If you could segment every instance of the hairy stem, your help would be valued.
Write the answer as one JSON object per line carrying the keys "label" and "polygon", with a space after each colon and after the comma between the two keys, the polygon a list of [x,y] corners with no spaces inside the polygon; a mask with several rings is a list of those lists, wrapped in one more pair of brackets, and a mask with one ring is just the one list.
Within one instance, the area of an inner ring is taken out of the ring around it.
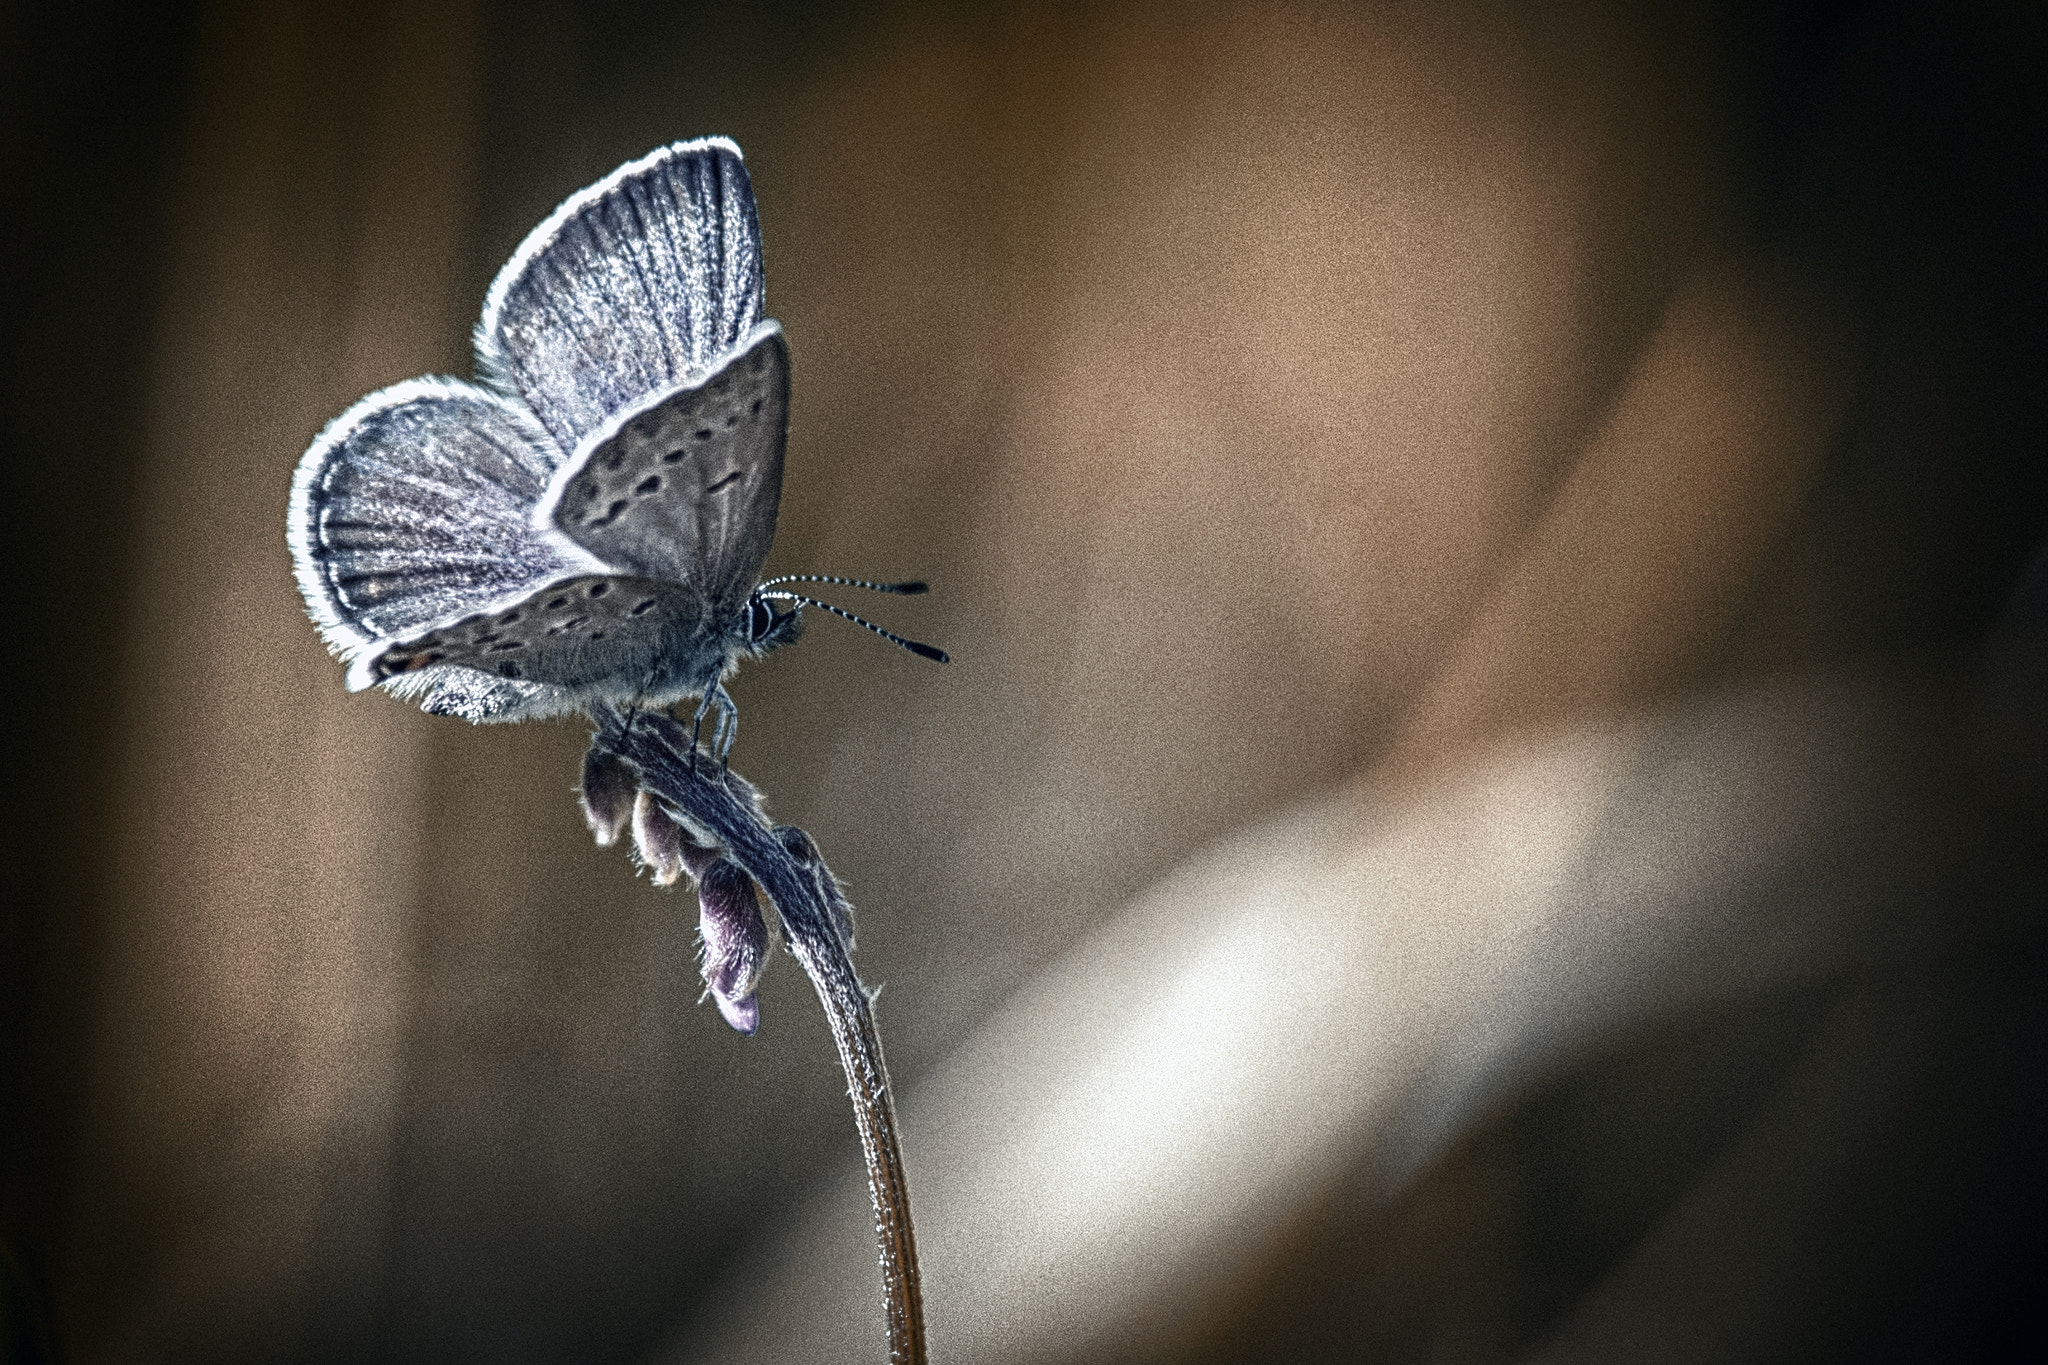
{"label": "hairy stem", "polygon": [[656,718],[641,715],[636,723],[609,706],[598,713],[596,743],[637,768],[644,788],[690,821],[715,835],[729,857],[753,878],[780,914],[789,950],[810,977],[826,1013],[848,1083],[865,1159],[883,1273],[891,1365],[924,1365],[927,1357],[914,1233],[888,1077],[868,995],[859,980],[844,942],[835,930],[820,879],[831,876],[821,863],[803,864],[772,835],[748,785],[700,753],[693,757]]}

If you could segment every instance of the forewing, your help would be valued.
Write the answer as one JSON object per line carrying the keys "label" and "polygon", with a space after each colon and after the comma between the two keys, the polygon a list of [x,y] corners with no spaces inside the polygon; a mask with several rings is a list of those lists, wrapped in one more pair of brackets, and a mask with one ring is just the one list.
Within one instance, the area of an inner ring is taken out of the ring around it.
{"label": "forewing", "polygon": [[759,228],[748,178],[737,147],[723,138],[668,146],[624,167],[567,200],[527,238],[493,283],[476,339],[480,371],[523,397],[564,451],[572,451],[620,413],[705,375],[742,343],[762,316],[763,294]]}
{"label": "forewing", "polygon": [[789,372],[787,351],[778,326],[771,321],[758,326],[743,350],[698,383],[681,387],[599,431],[553,477],[538,514],[544,521],[607,564],[695,591],[715,621],[737,611],[751,590],[775,534],[787,427]]}
{"label": "forewing", "polygon": [[371,395],[329,426],[305,453],[295,479],[288,531],[299,586],[331,649],[359,656],[369,645],[531,590],[542,584],[593,567],[585,554],[534,528],[531,514],[562,456],[546,433],[515,402],[456,381],[416,380]]}

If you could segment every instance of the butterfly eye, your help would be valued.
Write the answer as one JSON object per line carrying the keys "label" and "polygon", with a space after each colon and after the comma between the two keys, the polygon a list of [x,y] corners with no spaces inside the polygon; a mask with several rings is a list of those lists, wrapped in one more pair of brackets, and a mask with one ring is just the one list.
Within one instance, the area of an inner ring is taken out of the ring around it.
{"label": "butterfly eye", "polygon": [[773,610],[763,598],[756,596],[749,601],[747,632],[750,642],[760,642],[773,628],[775,623]]}

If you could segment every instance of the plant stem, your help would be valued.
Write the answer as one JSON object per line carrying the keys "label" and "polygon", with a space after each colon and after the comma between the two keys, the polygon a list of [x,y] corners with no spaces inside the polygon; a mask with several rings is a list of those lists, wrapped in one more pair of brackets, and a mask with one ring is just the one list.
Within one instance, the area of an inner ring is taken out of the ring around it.
{"label": "plant stem", "polygon": [[671,727],[643,714],[634,723],[613,707],[597,711],[597,743],[638,769],[644,789],[691,822],[715,835],[729,857],[753,878],[780,914],[789,950],[810,977],[825,1011],[848,1083],[865,1159],[883,1275],[891,1365],[925,1365],[927,1357],[915,1241],[891,1092],[869,997],[832,922],[819,879],[831,877],[822,864],[804,865],[779,843],[755,803],[753,788],[699,751],[693,758],[666,733]]}

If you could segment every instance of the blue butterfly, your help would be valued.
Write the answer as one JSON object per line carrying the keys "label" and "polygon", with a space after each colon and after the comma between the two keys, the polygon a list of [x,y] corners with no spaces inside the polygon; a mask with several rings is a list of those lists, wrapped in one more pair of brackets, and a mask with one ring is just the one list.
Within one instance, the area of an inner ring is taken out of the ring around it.
{"label": "blue butterfly", "polygon": [[347,661],[350,691],[380,685],[433,711],[483,722],[545,716],[604,705],[666,707],[697,696],[696,722],[715,711],[714,751],[723,757],[737,734],[737,711],[721,682],[739,661],[795,639],[804,604],[817,605],[941,663],[946,656],[781,585],[826,581],[898,593],[923,592],[923,583],[881,584],[814,574],[755,582],[775,535],[787,428],[790,360],[779,323],[765,318],[759,223],[739,148],[717,137],[661,148],[569,198],[525,240],[493,282],[475,339],[481,385],[434,377],[407,381],[364,398],[319,434],[296,470],[287,531],[299,586],[328,646]]}

